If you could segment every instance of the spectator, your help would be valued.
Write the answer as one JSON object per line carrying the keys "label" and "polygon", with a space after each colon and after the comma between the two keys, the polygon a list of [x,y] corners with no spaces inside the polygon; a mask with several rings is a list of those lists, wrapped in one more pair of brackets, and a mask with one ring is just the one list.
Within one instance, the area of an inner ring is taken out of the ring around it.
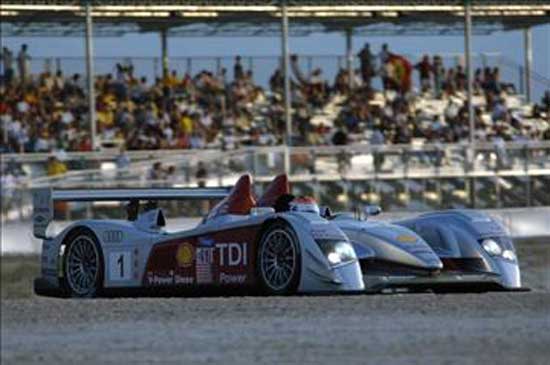
{"label": "spectator", "polygon": [[[96,88],[97,131],[103,140],[123,140],[128,150],[180,148],[234,148],[244,145],[273,145],[281,142],[285,136],[284,110],[282,98],[283,79],[281,70],[276,70],[269,81],[273,93],[267,93],[255,83],[252,72],[243,69],[239,56],[236,61],[238,78],[229,81],[222,69],[218,75],[204,69],[195,75],[185,74],[182,79],[175,70],[165,79],[157,79],[150,83],[145,77],[135,78],[132,64],[118,64],[114,74],[98,75],[95,80]],[[362,81],[365,69],[375,70],[374,55],[367,56],[365,46],[361,68],[356,71],[354,94],[348,95],[349,73],[340,68],[331,86],[325,79],[323,69],[315,68],[307,76],[300,68],[298,56],[291,56],[293,77],[291,81],[292,116],[294,128],[293,143],[300,145],[320,145],[341,142],[340,134],[344,133],[350,141],[363,140],[373,131],[385,143],[408,143],[413,138],[423,138],[428,142],[465,140],[468,136],[467,110],[464,106],[464,93],[455,93],[463,81],[462,68],[451,68],[446,73],[441,57],[433,56],[430,72],[426,72],[430,59],[423,58],[417,66],[423,88],[432,87],[437,98],[445,98],[452,95],[443,111],[423,107],[431,95],[403,94],[402,77],[407,74],[405,57],[390,54],[387,44],[383,48],[379,59],[386,59],[383,75],[387,89],[398,92],[381,93]],[[1,150],[9,152],[49,152],[53,150],[88,151],[92,148],[87,119],[87,102],[83,78],[78,74],[66,77],[60,69],[54,76],[47,72],[29,78],[27,83],[0,87],[0,118],[5,137]],[[477,83],[485,103],[476,109],[475,122],[481,137],[495,132],[496,122],[512,125],[517,135],[541,138],[546,130],[526,129],[522,121],[502,100],[512,88],[501,81],[498,69],[489,68],[478,72]],[[545,113],[543,106],[534,111],[530,118],[543,118]],[[444,114],[438,123],[433,123],[433,116]],[[486,116],[493,116],[495,123],[485,123]]]}
{"label": "spectator", "polygon": [[241,56],[237,56],[235,57],[234,72],[234,78],[235,80],[239,80],[243,78],[244,76],[244,70],[241,61]]}
{"label": "spectator", "polygon": [[382,65],[387,62],[390,55],[389,47],[387,43],[384,43],[379,54],[379,59],[380,65]]}
{"label": "spectator", "polygon": [[59,160],[56,156],[53,155],[48,158],[47,167],[47,175],[50,176],[56,176],[64,174],[67,172],[67,168],[66,164]]}
{"label": "spectator", "polygon": [[277,68],[270,78],[269,83],[271,91],[281,93],[283,89],[284,85],[284,80],[283,75],[280,70],[281,69]]}
{"label": "spectator", "polygon": [[393,65],[389,61],[390,54],[388,44],[383,44],[382,48],[378,56],[379,57],[380,73],[381,78],[384,89],[385,90],[391,89],[392,84],[393,72]]}
{"label": "spectator", "polygon": [[166,172],[164,178],[168,184],[173,184],[175,183],[177,179],[176,170],[174,165],[170,165],[166,170]]}
{"label": "spectator", "polygon": [[165,172],[163,169],[162,163],[160,162],[155,162],[149,172],[148,179],[152,181],[156,181],[163,180],[165,176]]}
{"label": "spectator", "polygon": [[14,75],[13,62],[13,54],[7,47],[3,47],[2,52],[1,59],[2,57],[3,71],[3,79],[7,86],[11,86]]}
{"label": "spectator", "polygon": [[385,159],[384,155],[382,153],[378,152],[376,147],[379,146],[383,145],[385,143],[385,139],[384,135],[380,129],[375,129],[372,135],[369,143],[375,147],[375,152],[373,153],[373,157],[374,161],[375,171],[378,172],[380,171]]}
{"label": "spectator", "polygon": [[433,70],[428,55],[424,55],[421,62],[417,63],[415,66],[419,73],[419,80],[421,87],[422,92],[426,92],[431,89],[431,82],[430,77]]}
{"label": "spectator", "polygon": [[208,177],[208,173],[206,168],[203,162],[201,161],[200,160],[197,166],[197,171],[195,177],[196,178],[198,187],[205,187]]}
{"label": "spectator", "polygon": [[445,70],[443,66],[442,59],[438,54],[433,57],[433,62],[432,71],[434,78],[434,84],[435,94],[436,98],[441,98],[444,79]]}
{"label": "spectator", "polygon": [[550,113],[550,90],[547,90],[541,100],[542,109],[547,113]]}
{"label": "spectator", "polygon": [[126,152],[126,148],[123,146],[119,148],[119,153],[116,158],[116,166],[119,170],[128,168],[130,166],[131,162],[130,158]]}
{"label": "spectator", "polygon": [[359,52],[358,56],[360,61],[361,73],[362,78],[363,82],[366,86],[370,87],[371,83],[371,79],[374,75],[375,65],[375,57],[371,52],[369,43],[365,43],[363,49]]}
{"label": "spectator", "polygon": [[25,84],[28,80],[28,78],[30,74],[30,62],[31,58],[29,54],[28,53],[28,48],[27,44],[23,44],[19,53],[17,57],[19,73],[20,80],[22,84]]}
{"label": "spectator", "polygon": [[462,92],[466,90],[467,82],[467,76],[464,69],[461,65],[457,65],[456,72],[456,82],[455,82],[457,90]]}

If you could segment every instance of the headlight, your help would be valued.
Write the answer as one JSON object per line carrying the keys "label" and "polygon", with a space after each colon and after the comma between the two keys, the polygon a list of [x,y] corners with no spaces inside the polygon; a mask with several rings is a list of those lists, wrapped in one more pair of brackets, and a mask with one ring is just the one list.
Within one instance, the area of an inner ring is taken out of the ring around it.
{"label": "headlight", "polygon": [[487,253],[492,256],[496,256],[501,255],[502,251],[501,247],[499,245],[495,240],[491,239],[486,239],[482,241],[482,246]]}
{"label": "headlight", "polygon": [[353,261],[357,259],[355,251],[350,243],[345,241],[321,240],[317,240],[317,243],[331,265],[334,266],[345,263]]}
{"label": "headlight", "polygon": [[510,261],[516,261],[516,257],[515,253],[511,250],[504,250],[502,254],[502,257]]}

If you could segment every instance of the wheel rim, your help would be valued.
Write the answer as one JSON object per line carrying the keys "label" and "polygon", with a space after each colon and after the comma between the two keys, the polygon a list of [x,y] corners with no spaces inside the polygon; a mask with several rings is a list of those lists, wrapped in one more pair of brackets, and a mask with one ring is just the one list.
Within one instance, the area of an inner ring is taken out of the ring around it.
{"label": "wheel rim", "polygon": [[261,270],[264,281],[270,288],[276,291],[283,289],[289,284],[293,277],[296,266],[296,251],[293,238],[287,231],[281,229],[277,229],[270,232],[265,239],[262,247],[261,256]]}
{"label": "wheel rim", "polygon": [[90,293],[95,287],[98,274],[99,258],[96,246],[92,239],[84,235],[76,238],[69,247],[69,251],[67,254],[67,278],[70,288],[77,294],[83,295]]}

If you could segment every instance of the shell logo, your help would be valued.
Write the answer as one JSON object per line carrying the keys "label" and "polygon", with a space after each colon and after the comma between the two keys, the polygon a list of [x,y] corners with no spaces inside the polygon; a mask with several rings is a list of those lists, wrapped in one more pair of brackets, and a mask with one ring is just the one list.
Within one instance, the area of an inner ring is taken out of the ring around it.
{"label": "shell logo", "polygon": [[412,235],[403,234],[396,237],[397,241],[403,243],[414,243],[418,240],[417,239],[416,237]]}
{"label": "shell logo", "polygon": [[194,249],[192,245],[186,242],[179,245],[176,255],[177,262],[179,267],[188,267],[192,265],[193,263],[194,253]]}

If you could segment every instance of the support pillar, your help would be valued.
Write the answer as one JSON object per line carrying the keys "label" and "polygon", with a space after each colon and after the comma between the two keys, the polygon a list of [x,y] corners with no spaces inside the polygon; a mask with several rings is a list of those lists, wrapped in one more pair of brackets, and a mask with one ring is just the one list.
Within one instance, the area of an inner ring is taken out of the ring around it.
{"label": "support pillar", "polygon": [[465,16],[464,22],[465,22],[464,32],[466,70],[467,74],[467,95],[468,109],[469,131],[469,141],[472,148],[475,141],[475,124],[473,102],[473,76],[472,53],[472,29],[471,4],[471,0],[464,0]]}
{"label": "support pillar", "polygon": [[530,26],[524,29],[524,69],[525,91],[526,99],[529,104],[531,101],[531,76],[533,60],[532,39],[532,32]]}
{"label": "support pillar", "polygon": [[169,74],[168,52],[167,35],[167,30],[168,29],[164,28],[160,31],[161,43],[161,52],[162,68],[162,72],[163,80],[167,78]]}
{"label": "support pillar", "polygon": [[354,79],[354,74],[353,61],[354,59],[352,42],[353,30],[351,27],[346,30],[346,59],[347,63],[348,81],[348,85],[350,92],[350,94],[353,89]]}
{"label": "support pillar", "polygon": [[281,0],[281,30],[282,62],[282,69],[284,80],[284,117],[286,125],[285,147],[284,168],[287,175],[290,171],[290,153],[289,148],[292,144],[292,131],[291,108],[291,101],[290,78],[289,71],[290,67],[288,37],[288,27],[287,0]]}
{"label": "support pillar", "polygon": [[90,128],[90,135],[92,150],[94,150],[98,147],[96,133],[96,116],[95,93],[94,77],[93,46],[93,31],[92,8],[91,1],[87,1],[85,7],[86,21],[85,40],[87,84],[88,94],[88,112]]}

